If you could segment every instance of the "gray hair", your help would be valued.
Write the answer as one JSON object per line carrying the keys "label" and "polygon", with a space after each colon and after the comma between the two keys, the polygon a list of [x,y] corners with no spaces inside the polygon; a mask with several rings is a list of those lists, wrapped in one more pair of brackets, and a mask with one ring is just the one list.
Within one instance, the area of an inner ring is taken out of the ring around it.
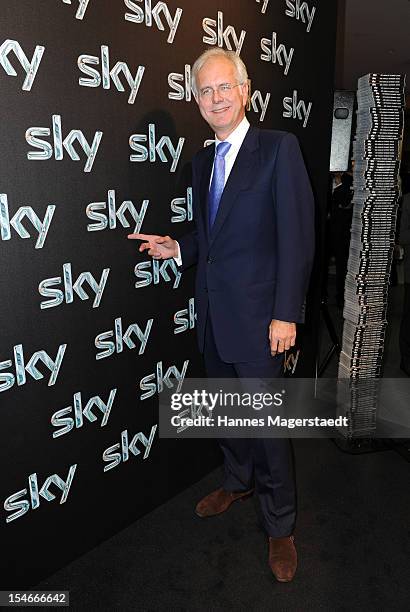
{"label": "gray hair", "polygon": [[196,79],[199,72],[206,62],[210,59],[216,57],[227,59],[234,64],[236,70],[238,81],[242,83],[246,82],[248,78],[247,68],[242,60],[235,52],[226,50],[218,47],[214,47],[207,50],[202,53],[195,62],[192,68],[191,87],[196,97],[198,94],[197,83]]}

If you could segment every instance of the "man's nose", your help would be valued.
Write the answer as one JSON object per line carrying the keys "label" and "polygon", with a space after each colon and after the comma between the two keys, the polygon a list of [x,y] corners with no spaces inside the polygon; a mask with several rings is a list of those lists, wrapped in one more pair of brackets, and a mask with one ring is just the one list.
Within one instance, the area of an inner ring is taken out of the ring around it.
{"label": "man's nose", "polygon": [[223,96],[221,93],[218,89],[219,88],[214,88],[212,92],[212,99],[213,103],[219,103],[217,102],[223,101]]}

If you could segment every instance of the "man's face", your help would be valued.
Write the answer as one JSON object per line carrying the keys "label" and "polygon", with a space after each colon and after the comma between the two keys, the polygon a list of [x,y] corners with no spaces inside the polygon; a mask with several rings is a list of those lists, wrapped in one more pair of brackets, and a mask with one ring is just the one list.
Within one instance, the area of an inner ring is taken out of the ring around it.
{"label": "man's face", "polygon": [[[223,84],[238,85],[238,78],[234,64],[226,58],[219,58],[215,57],[208,60],[199,71],[197,77],[197,84],[198,94],[197,101],[201,114],[216,134],[220,140],[227,138],[240,123],[245,115],[245,107],[247,102],[248,92],[248,86],[247,82],[222,93],[218,92],[217,88]],[[201,91],[209,87],[215,89],[209,97],[201,95]]]}

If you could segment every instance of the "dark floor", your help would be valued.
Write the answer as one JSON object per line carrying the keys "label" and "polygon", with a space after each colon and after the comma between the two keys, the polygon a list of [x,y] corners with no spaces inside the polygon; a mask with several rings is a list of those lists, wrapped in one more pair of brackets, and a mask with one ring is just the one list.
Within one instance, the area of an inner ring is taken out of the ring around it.
{"label": "dark floor", "polygon": [[[232,610],[327,611],[406,611],[410,609],[410,464],[394,450],[356,455],[342,453],[331,440],[299,440],[294,441],[298,494],[298,520],[295,534],[299,558],[298,572],[292,584],[282,584],[274,581],[267,562],[267,540],[259,525],[257,499],[234,504],[228,512],[218,517],[202,520],[193,515],[193,507],[202,496],[220,485],[221,473],[219,469],[39,585],[38,589],[69,589],[73,610],[204,611]],[[397,341],[401,288],[392,289],[391,325],[386,368],[389,376],[402,377],[395,345]],[[329,298],[329,311],[340,331],[340,313]],[[325,375],[332,376],[338,370],[335,358]],[[326,350],[326,330],[322,335],[322,348]]]}

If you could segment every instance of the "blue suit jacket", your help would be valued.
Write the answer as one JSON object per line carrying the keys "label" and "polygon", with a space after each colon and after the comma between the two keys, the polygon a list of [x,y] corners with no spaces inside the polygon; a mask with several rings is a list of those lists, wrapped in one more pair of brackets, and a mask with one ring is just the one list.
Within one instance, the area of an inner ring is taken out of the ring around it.
{"label": "blue suit jacket", "polygon": [[193,201],[195,230],[179,240],[184,269],[197,263],[195,299],[199,348],[203,353],[206,321],[208,310],[212,320],[216,344],[221,358],[228,363],[258,360],[270,354],[268,330],[272,319],[294,322],[304,322],[304,304],[314,255],[314,202],[310,184],[296,137],[290,133],[250,127],[243,142],[225,187],[213,227],[209,233],[207,199],[215,149],[212,145],[198,152],[193,159]]}

